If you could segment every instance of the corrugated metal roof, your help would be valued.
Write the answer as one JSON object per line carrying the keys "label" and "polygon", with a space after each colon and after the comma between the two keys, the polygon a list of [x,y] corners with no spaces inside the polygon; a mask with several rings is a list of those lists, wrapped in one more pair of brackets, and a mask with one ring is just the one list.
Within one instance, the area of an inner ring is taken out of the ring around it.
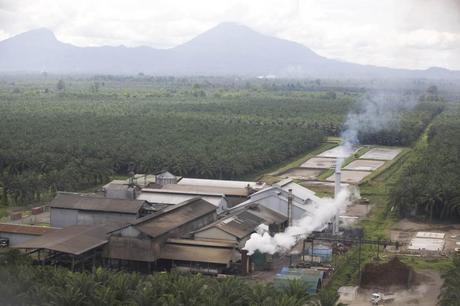
{"label": "corrugated metal roof", "polygon": [[244,238],[254,232],[258,226],[264,222],[264,220],[255,215],[250,213],[245,210],[242,210],[235,212],[230,215],[218,220],[215,222],[203,228],[194,232],[200,232],[206,230],[210,228],[218,228],[240,239]]}
{"label": "corrugated metal roof", "polygon": [[113,212],[134,214],[138,213],[145,201],[139,200],[115,199],[93,196],[83,195],[75,193],[58,193],[49,206],[53,208],[99,211]]}
{"label": "corrugated metal roof", "polygon": [[167,243],[161,250],[161,254],[160,258],[164,259],[181,261],[202,262],[220,264],[229,264],[234,257],[234,250],[230,248],[222,248],[202,246],[184,245],[173,244]]}
{"label": "corrugated metal roof", "polygon": [[264,224],[268,225],[273,224],[281,224],[286,221],[288,220],[287,216],[285,216],[257,203],[253,204],[250,204],[244,207],[240,208],[241,209],[246,209],[247,212],[252,214],[262,219]]}
{"label": "corrugated metal roof", "polygon": [[117,227],[116,225],[96,225],[92,226],[82,225],[75,225],[50,232],[36,238],[27,241],[21,244],[14,246],[15,248],[24,249],[45,249],[75,255],[79,255],[107,243],[108,239],[107,233]]}
{"label": "corrugated metal roof", "polygon": [[265,183],[261,183],[249,181],[243,181],[223,180],[209,179],[187,178],[182,178],[177,184],[191,185],[210,186],[219,187],[242,188],[246,188],[248,185],[255,190],[258,190],[267,186]]}
{"label": "corrugated metal roof", "polygon": [[142,191],[144,193],[150,193],[171,194],[179,194],[192,195],[196,196],[199,195],[218,196],[223,197],[224,195],[223,193],[211,192],[204,192],[189,190],[179,190],[169,189],[168,187],[165,187],[161,188],[143,188]]}
{"label": "corrugated metal roof", "polygon": [[171,208],[165,210],[136,220],[133,224],[138,229],[144,233],[152,237],[157,237],[174,229],[182,225],[209,214],[216,212],[216,207],[212,204],[200,198],[193,198],[179,205],[172,206]]}
{"label": "corrugated metal roof", "polygon": [[249,195],[249,191],[248,188],[242,188],[219,186],[211,186],[197,185],[175,184],[169,184],[162,186],[161,190],[170,190],[182,192],[190,192],[202,194],[209,194],[207,193],[216,194],[222,194],[228,196],[236,196],[245,197]]}
{"label": "corrugated metal roof", "polygon": [[[164,193],[147,192],[143,192],[136,198],[139,200],[144,200],[150,203],[166,204],[175,205],[194,198],[197,196],[193,194]],[[203,199],[215,206],[220,206],[223,197],[222,195],[217,195],[215,196],[202,196]]]}
{"label": "corrugated metal roof", "polygon": [[0,223],[0,234],[1,232],[8,233],[14,233],[32,235],[37,235],[37,236],[45,234],[59,229],[52,227],[33,226],[29,225],[10,224],[6,223]]}

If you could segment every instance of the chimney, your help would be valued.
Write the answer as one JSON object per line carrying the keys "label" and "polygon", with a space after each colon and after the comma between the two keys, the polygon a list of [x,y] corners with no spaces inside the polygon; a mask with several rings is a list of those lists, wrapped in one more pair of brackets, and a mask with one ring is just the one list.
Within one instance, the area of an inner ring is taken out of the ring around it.
{"label": "chimney", "polygon": [[241,250],[241,269],[242,267],[241,274],[243,275],[247,275],[249,272],[249,260],[248,251],[246,250]]}
{"label": "chimney", "polygon": [[341,185],[341,171],[340,169],[336,169],[335,174],[335,187],[334,192],[335,198],[337,198],[339,191],[340,193]]}
{"label": "chimney", "polygon": [[292,189],[289,189],[288,192],[288,210],[287,214],[288,220],[288,226],[292,226],[292,206],[293,198]]}
{"label": "chimney", "polygon": [[[336,166],[335,177],[335,185],[334,194],[336,200],[340,191],[341,187],[341,170],[339,165],[337,168]],[[332,231],[334,235],[338,234],[339,230],[339,215],[337,214],[338,215],[334,216],[332,227],[333,231]]]}

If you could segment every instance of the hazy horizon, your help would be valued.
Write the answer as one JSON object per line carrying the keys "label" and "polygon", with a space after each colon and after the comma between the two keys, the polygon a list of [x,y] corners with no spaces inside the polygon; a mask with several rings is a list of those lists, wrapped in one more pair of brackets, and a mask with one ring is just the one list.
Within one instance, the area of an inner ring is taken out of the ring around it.
{"label": "hazy horizon", "polygon": [[136,1],[128,3],[116,1],[62,1],[55,3],[48,1],[2,1],[0,3],[0,41],[36,28],[46,28],[52,31],[60,41],[78,46],[147,46],[159,49],[171,48],[185,42],[223,22],[231,22],[244,25],[264,34],[296,42],[305,46],[324,57],[360,64],[409,69],[425,69],[431,67],[440,67],[460,71],[460,0],[411,0],[402,2],[393,0],[373,2],[358,0],[344,2],[335,0],[317,2],[313,1],[252,1],[248,3],[240,1],[193,1]]}

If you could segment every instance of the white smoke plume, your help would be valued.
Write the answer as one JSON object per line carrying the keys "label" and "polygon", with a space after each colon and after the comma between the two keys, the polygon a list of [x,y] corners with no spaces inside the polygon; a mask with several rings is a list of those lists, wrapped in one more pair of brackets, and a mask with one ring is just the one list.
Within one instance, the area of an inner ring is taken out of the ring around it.
{"label": "white smoke plume", "polygon": [[273,254],[279,252],[288,252],[299,241],[306,238],[313,231],[322,229],[335,215],[344,210],[347,205],[350,201],[350,193],[348,189],[343,188],[336,198],[323,198],[317,203],[311,204],[308,214],[298,220],[295,220],[293,225],[287,228],[285,232],[277,233],[272,237],[265,228],[259,227],[258,232],[252,234],[249,240],[245,244],[244,248],[250,256],[257,250],[263,253]]}
{"label": "white smoke plume", "polygon": [[418,96],[408,92],[404,93],[399,91],[388,93],[381,91],[367,93],[362,99],[357,110],[348,114],[341,136],[343,140],[343,145],[346,150],[350,150],[359,144],[359,136],[360,132],[373,133],[389,128],[398,128],[400,119],[402,112],[413,109],[419,101]]}

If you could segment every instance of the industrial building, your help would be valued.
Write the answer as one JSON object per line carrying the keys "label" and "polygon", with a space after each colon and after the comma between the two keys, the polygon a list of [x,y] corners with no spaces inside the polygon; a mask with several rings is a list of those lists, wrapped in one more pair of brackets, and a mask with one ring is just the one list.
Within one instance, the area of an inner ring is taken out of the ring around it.
{"label": "industrial building", "polygon": [[[291,179],[287,179],[275,184],[270,187],[257,192],[250,195],[248,200],[234,207],[237,208],[250,204],[257,203],[284,216],[288,216],[288,210],[293,209],[290,213],[293,220],[299,219],[309,212],[309,210],[313,204],[319,202],[319,199],[314,192],[296,183]],[[292,197],[292,206],[289,208],[288,202],[290,197]]]}
{"label": "industrial building", "polygon": [[107,251],[107,256],[112,261],[138,261],[148,263],[153,263],[161,258],[161,248],[166,242],[168,238],[179,238],[185,234],[196,230],[213,222],[217,219],[216,207],[208,202],[200,198],[194,198],[177,205],[172,206],[158,213],[143,217],[125,226],[110,232],[110,236]]}
{"label": "industrial building", "polygon": [[95,196],[84,195],[75,193],[58,193],[49,205],[50,209],[50,223],[52,227],[58,227],[62,228],[74,225],[83,224],[87,225],[96,224],[127,223],[149,213],[151,209],[149,205],[145,201],[139,200],[113,199]]}

